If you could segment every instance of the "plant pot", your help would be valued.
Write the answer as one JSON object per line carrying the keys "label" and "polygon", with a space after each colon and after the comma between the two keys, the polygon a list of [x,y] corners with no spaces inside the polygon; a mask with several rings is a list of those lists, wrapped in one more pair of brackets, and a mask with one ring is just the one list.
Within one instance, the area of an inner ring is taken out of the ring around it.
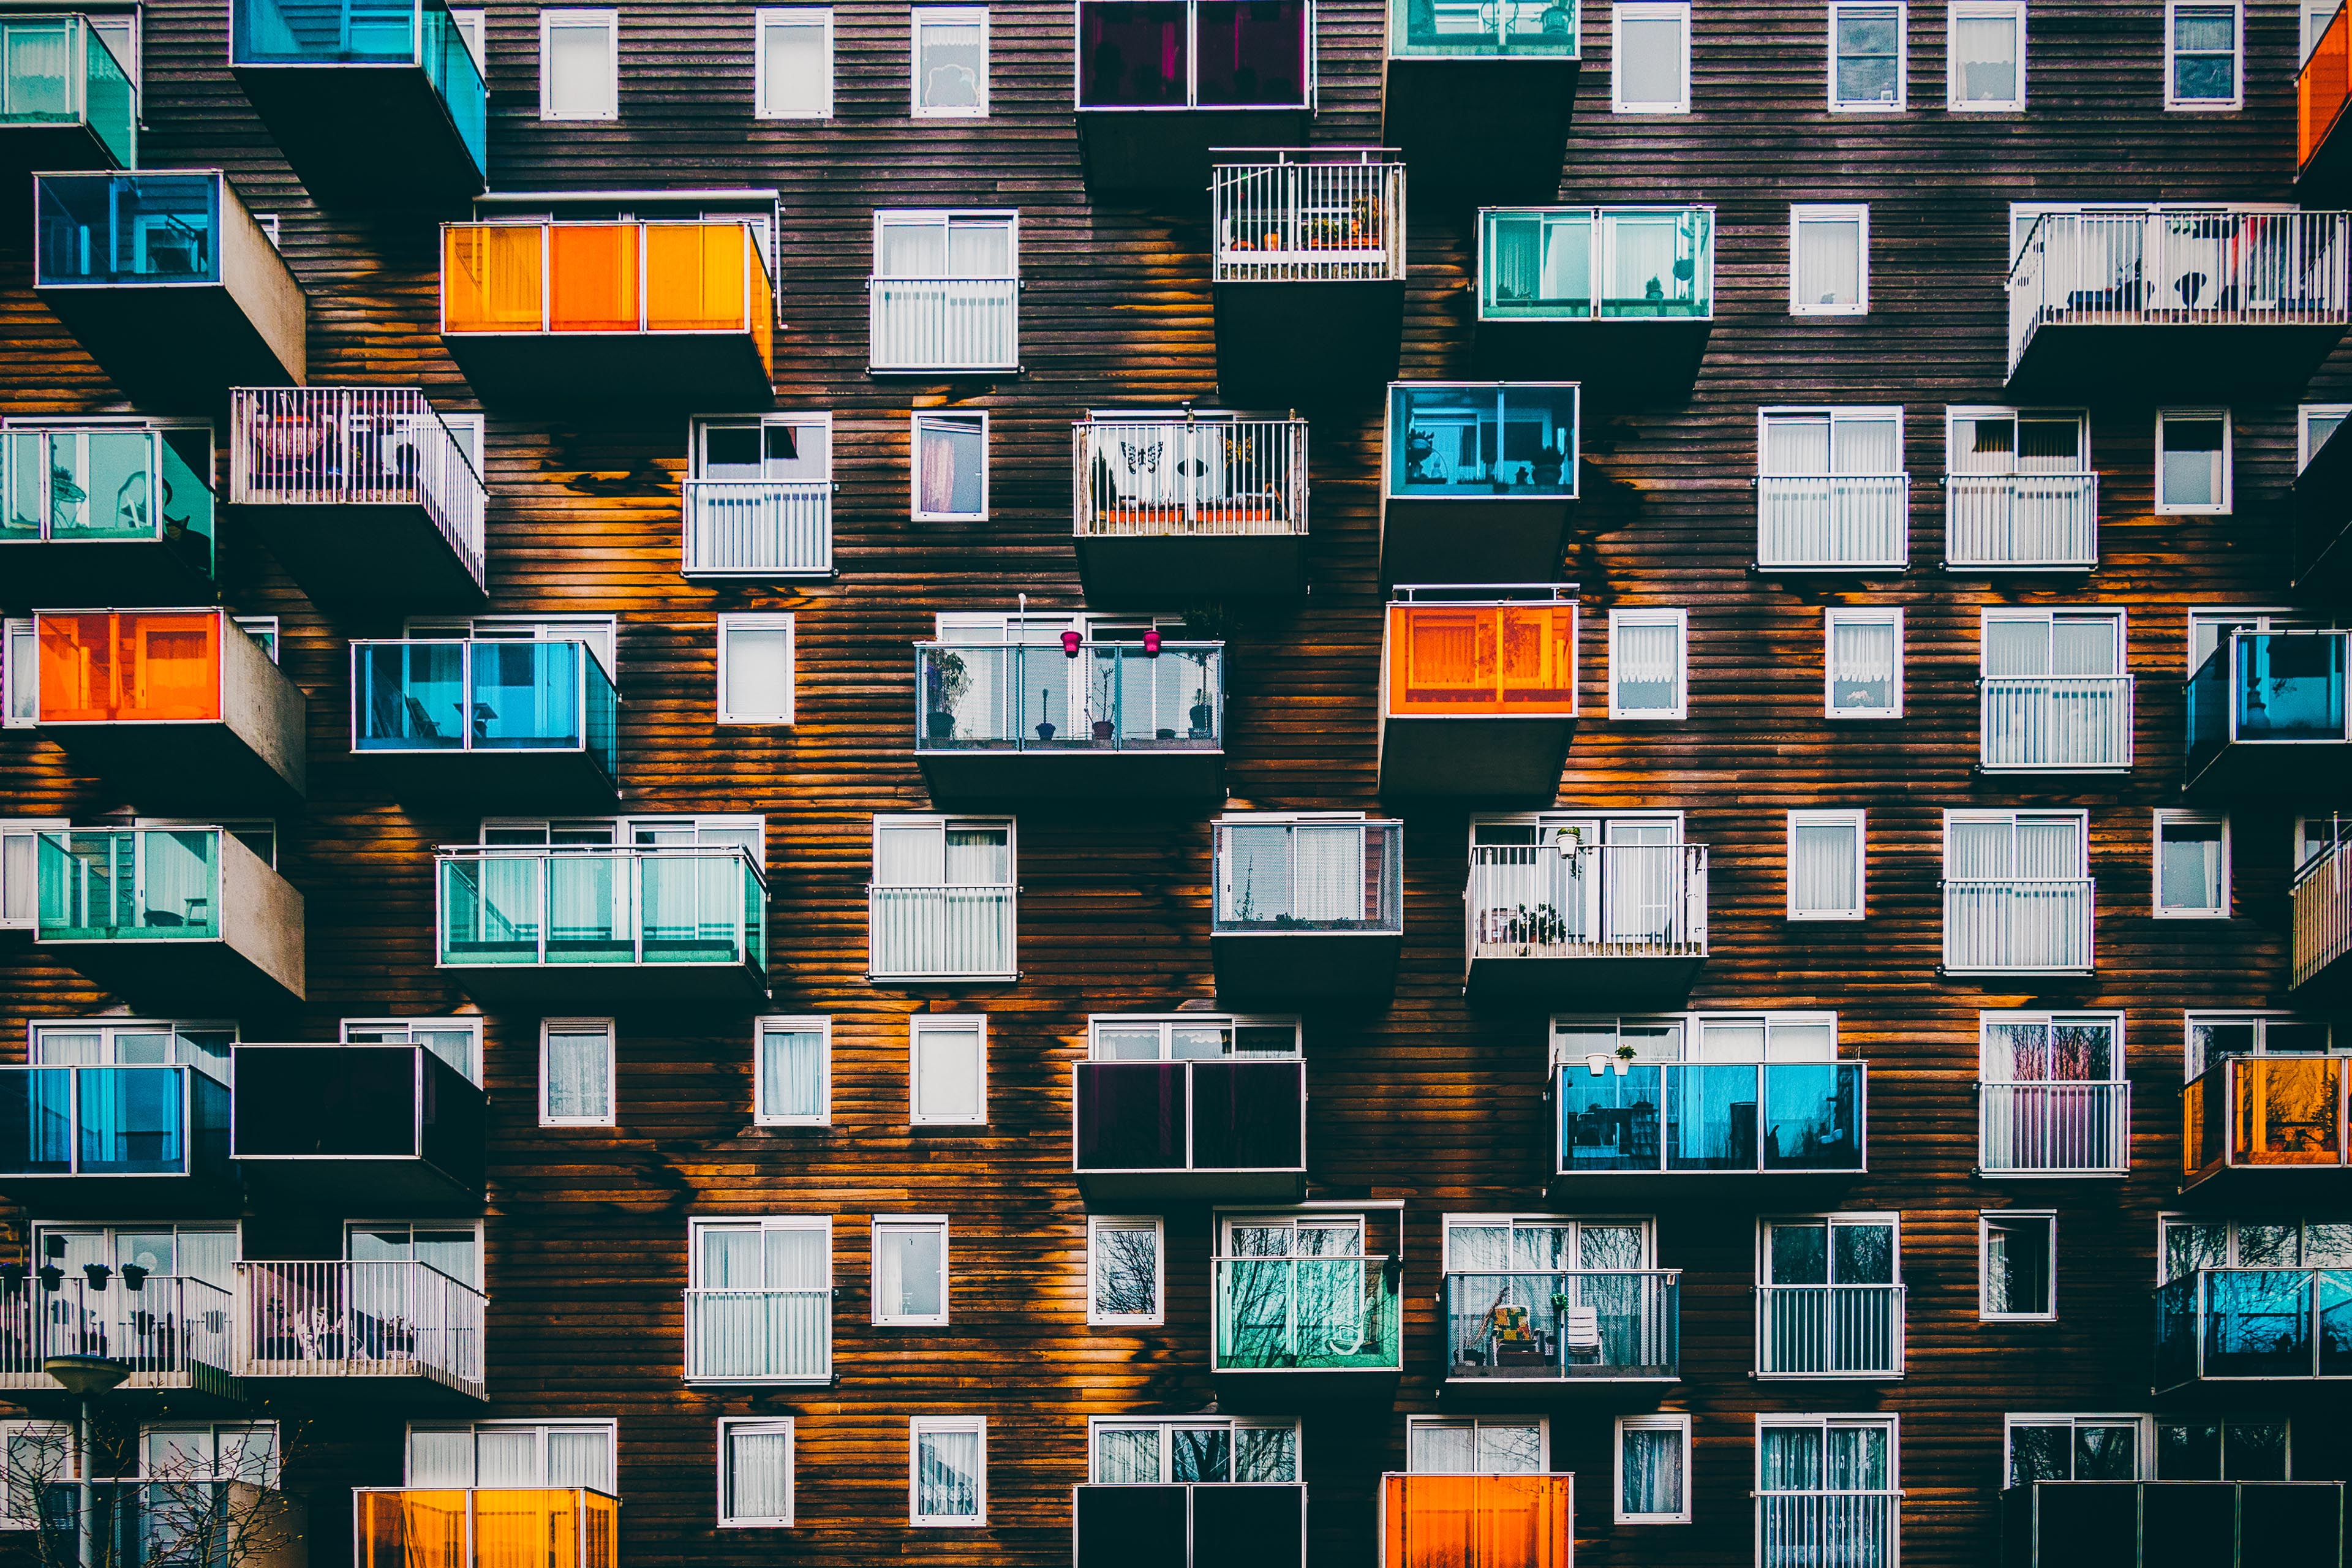
{"label": "plant pot", "polygon": [[953,737],[955,721],[952,712],[942,710],[932,710],[928,717],[928,735],[934,740],[946,740]]}
{"label": "plant pot", "polygon": [[1587,1055],[1586,1059],[1589,1071],[1592,1076],[1602,1076],[1606,1070],[1611,1058],[1601,1054],[1595,1053]]}
{"label": "plant pot", "polygon": [[1040,721],[1035,726],[1035,731],[1038,739],[1042,742],[1051,742],[1056,731],[1056,726],[1049,721]]}
{"label": "plant pot", "polygon": [[[1162,741],[1173,741],[1176,737],[1176,731],[1171,728],[1161,728],[1155,731],[1156,739]],[[1197,734],[1192,738],[1202,738]]]}
{"label": "plant pot", "polygon": [[1212,732],[1215,710],[1210,704],[1202,703],[1193,705],[1190,710],[1188,715],[1191,731],[1194,738],[1204,738]]}
{"label": "plant pot", "polygon": [[1091,727],[1092,738],[1097,742],[1109,742],[1114,738],[1115,725],[1113,721],[1106,720],[1093,721]]}

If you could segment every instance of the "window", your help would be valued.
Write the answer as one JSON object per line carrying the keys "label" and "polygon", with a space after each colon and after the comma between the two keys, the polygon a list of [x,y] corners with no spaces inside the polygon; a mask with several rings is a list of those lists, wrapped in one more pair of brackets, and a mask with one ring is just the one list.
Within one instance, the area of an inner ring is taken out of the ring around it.
{"label": "window", "polygon": [[719,1485],[718,1523],[721,1528],[790,1527],[793,1524],[793,1422],[790,1419],[721,1418],[718,1425]]}
{"label": "window", "polygon": [[1295,1483],[1299,1479],[1299,1429],[1297,1423],[1204,1415],[1175,1418],[1095,1417],[1089,1421],[1089,1479],[1093,1484]]}
{"label": "window", "polygon": [[2097,564],[2098,479],[2090,459],[2087,418],[2082,410],[2028,410],[2011,407],[1959,405],[1947,408],[1946,563],[1953,570],[2066,567],[2090,569]]}
{"label": "window", "polygon": [[341,1019],[340,1036],[346,1044],[398,1044],[419,1045],[478,1087],[481,1083],[480,1068],[482,1019],[477,1016],[405,1019]]}
{"label": "window", "polygon": [[1868,209],[1866,205],[1796,205],[1791,207],[1790,310],[1795,315],[1857,315],[1868,312]]}
{"label": "window", "polygon": [[2235,0],[2219,4],[2169,0],[2167,8],[2166,109],[2170,110],[2236,110],[2242,106],[2242,11]]}
{"label": "window", "polygon": [[2301,31],[2299,62],[2307,62],[2335,15],[2341,7],[2343,0],[2300,0]]}
{"label": "window", "polygon": [[827,119],[833,114],[834,21],[831,8],[798,6],[756,10],[755,114],[764,120]]}
{"label": "window", "polygon": [[1833,1215],[1759,1223],[1758,1360],[1759,1375],[1900,1377],[1903,1372],[1904,1297],[1898,1222],[1892,1215]]}
{"label": "window", "polygon": [[32,728],[37,721],[37,642],[36,624],[28,618],[0,621],[0,728]]}
{"label": "window", "polygon": [[1543,1419],[1483,1417],[1466,1418],[1408,1416],[1406,1428],[1408,1472],[1418,1474],[1542,1474],[1548,1468],[1548,1426]]}
{"label": "window", "polygon": [[873,1323],[887,1326],[940,1326],[950,1322],[948,1279],[949,1220],[944,1216],[877,1217],[873,1224]]}
{"label": "window", "polygon": [[1014,826],[1007,820],[884,816],[877,817],[868,963],[874,977],[1013,977],[1016,898]]}
{"label": "window", "polygon": [[919,1527],[979,1527],[986,1523],[986,1417],[917,1416],[910,1418],[910,1524]]}
{"label": "window", "polygon": [[[2193,1219],[2168,1215],[2160,1219],[2160,1265],[2162,1279],[2168,1283],[2201,1270],[2216,1268],[2343,1269],[2352,1267],[2352,1226],[2328,1221]],[[2278,1326],[2283,1320],[2270,1318],[2270,1322]],[[2254,1297],[2246,1310],[2253,1311]]]}
{"label": "window", "polygon": [[1903,611],[1896,609],[1828,608],[1824,610],[1825,716],[1833,719],[1899,719],[1903,713]]}
{"label": "window", "polygon": [[1690,112],[1690,5],[1683,0],[1659,4],[1656,0],[1621,0],[1612,7],[1612,110],[1620,114],[1683,114]]}
{"label": "window", "polygon": [[482,1234],[480,1222],[349,1222],[344,1228],[344,1257],[350,1261],[362,1263],[417,1263],[478,1291],[483,1285]]}
{"label": "window", "polygon": [[614,1126],[615,1030],[612,1020],[550,1020],[541,1024],[540,1123],[543,1126],[580,1125]]}
{"label": "window", "polygon": [[981,1125],[987,1121],[987,1082],[986,1017],[979,1015],[916,1015],[909,1019],[910,1068],[909,1085],[910,1122],[915,1125]]}
{"label": "window", "polygon": [[1681,609],[1612,610],[1610,614],[1610,718],[1630,720],[1681,720],[1686,718],[1686,613]]}
{"label": "window", "polygon": [[1986,1175],[2122,1174],[2128,1166],[2129,1107],[2122,1015],[2111,1013],[1987,1012],[1980,1014],[1979,1168]]}
{"label": "window", "polygon": [[1620,1416],[1615,1425],[1614,1522],[1623,1524],[1672,1524],[1691,1522],[1692,1513],[1689,1481],[1693,1424],[1691,1416],[1681,1413]]}
{"label": "window", "polygon": [[0,1490],[0,1530],[30,1530],[37,1523],[40,1497],[52,1484],[79,1479],[73,1428],[68,1423],[37,1420],[13,1419],[0,1422],[0,1458],[5,1460],[5,1489]]}
{"label": "window", "polygon": [[2000,1211],[1980,1214],[1980,1318],[1987,1321],[2055,1321],[2055,1214],[2048,1211]]}
{"label": "window", "polygon": [[761,1125],[830,1125],[830,1017],[821,1016],[766,1016],[755,1024],[754,1058],[755,1123]]}
{"label": "window", "polygon": [[1616,1017],[1555,1017],[1552,1027],[1553,1066],[1584,1065],[1591,1056],[1613,1057],[1621,1047],[1632,1047],[1636,1062],[1832,1062],[1837,1059],[1835,1013],[1725,1013]]}
{"label": "window", "polygon": [[1788,813],[1788,919],[1794,921],[1857,921],[1864,918],[1865,814],[1859,810],[1806,810]]}
{"label": "window", "polygon": [[1163,1226],[1159,1217],[1088,1216],[1088,1322],[1095,1324],[1157,1324],[1163,1321]]}
{"label": "window", "polygon": [[152,1480],[230,1480],[274,1489],[280,1479],[279,1433],[277,1422],[244,1423],[178,1423],[149,1425],[142,1427],[139,1460],[141,1479]]}
{"label": "window", "polygon": [[467,1424],[411,1424],[407,1434],[406,1486],[415,1489],[585,1488],[615,1494],[615,1424],[610,1421],[547,1422],[487,1421]]}
{"label": "window", "polygon": [[2302,405],[2298,411],[2298,475],[2309,464],[2352,412],[2352,404]]}
{"label": "window", "polygon": [[449,7],[448,14],[477,70],[487,79],[487,12],[480,8]]}
{"label": "window", "polygon": [[2012,1415],[2005,1421],[2009,1486],[2021,1487],[2039,1480],[2135,1480],[2152,1478],[2161,1480],[2278,1481],[2291,1479],[2289,1426],[2285,1420],[2245,1420],[2202,1416],[2085,1415]]}
{"label": "window", "polygon": [[[2315,860],[2346,847],[2352,847],[2352,821],[2339,816],[2296,816],[2292,843],[2292,868],[2298,872]],[[2210,657],[2211,649],[2209,646],[2203,657]]]}
{"label": "window", "polygon": [[1948,16],[1948,107],[1954,111],[1993,112],[2023,110],[2026,98],[2026,0],[1951,0]]}
{"label": "window", "polygon": [[2230,846],[2227,816],[2191,811],[2159,809],[2155,814],[2154,914],[2160,919],[2226,919],[2231,915]]}
{"label": "window", "polygon": [[832,572],[832,416],[828,413],[710,417],[694,423],[689,478],[684,490],[686,533],[682,569],[689,576],[754,578],[824,576]]}
{"label": "window", "polygon": [[550,121],[610,121],[617,119],[618,14],[616,10],[555,9],[541,11],[541,119]]}
{"label": "window", "polygon": [[1759,411],[1758,432],[1758,566],[1793,570],[1841,569],[1901,572],[1908,563],[1909,480],[1904,466],[1904,410],[1900,405],[1767,408]]}
{"label": "window", "polygon": [[484,641],[571,641],[583,643],[608,675],[617,669],[617,617],[587,615],[539,616],[503,616],[466,617],[411,616],[404,624],[404,636],[412,638],[446,638]]}
{"label": "window", "polygon": [[2185,1014],[2185,1079],[2193,1079],[2226,1058],[2233,1056],[2327,1053],[2332,1047],[2332,1028],[2325,1020],[2285,1015],[2237,1012]]}
{"label": "window", "polygon": [[2278,1481],[2292,1479],[2289,1422],[2283,1420],[2222,1420],[2191,1417],[2165,1417],[2156,1423],[2155,1465],[2157,1479],[2168,1480]]}
{"label": "window", "polygon": [[2138,1415],[2011,1415],[2005,1421],[2008,1486],[2014,1488],[2038,1481],[2131,1481],[2143,1475],[2143,1436],[2147,1418]]}
{"label": "window", "polygon": [[1999,610],[1981,611],[1979,766],[1987,771],[2127,771],[2132,763],[2132,684],[2126,671],[2126,627],[2121,610]]}
{"label": "window", "polygon": [[989,510],[988,415],[982,413],[966,415],[914,415],[912,421],[912,517],[917,521],[987,521]]}
{"label": "window", "polygon": [[832,1377],[831,1343],[833,1282],[831,1220],[822,1215],[772,1215],[689,1220],[689,1272],[686,1318],[686,1373],[690,1382],[733,1384],[824,1383]]}
{"label": "window", "polygon": [[1185,1014],[1161,1017],[1140,1015],[1102,1015],[1090,1017],[1090,1060],[1178,1060],[1241,1058],[1295,1058],[1301,1054],[1299,1020],[1294,1018]]}
{"label": "window", "polygon": [[2231,421],[2227,410],[2183,411],[2159,411],[2157,417],[2157,513],[2182,515],[2227,515],[2232,509]]}
{"label": "window", "polygon": [[0,929],[31,929],[37,924],[37,904],[38,835],[44,831],[63,831],[70,826],[66,818],[0,818]]}
{"label": "window", "polygon": [[788,614],[721,615],[718,619],[718,722],[723,725],[790,725],[793,721],[793,617]]}
{"label": "window", "polygon": [[934,6],[912,8],[912,114],[917,118],[981,118],[988,114],[989,64],[988,10],[983,6]]}
{"label": "window", "polygon": [[1773,1568],[1795,1568],[1819,1561],[1877,1566],[1897,1561],[1895,1524],[1899,1489],[1898,1425],[1892,1416],[1785,1415],[1759,1416],[1757,1447],[1758,1536],[1761,1541],[1798,1543],[1835,1539],[1835,1553],[1816,1558],[1811,1550],[1794,1545],[1786,1559],[1766,1557]]}
{"label": "window", "polygon": [[[43,1224],[35,1226],[36,1257],[39,1264],[59,1268],[70,1278],[96,1264],[118,1271],[130,1268],[143,1268],[151,1278],[176,1278],[203,1282],[218,1293],[225,1310],[227,1294],[239,1287],[234,1272],[239,1240],[238,1226],[230,1225],[65,1226]],[[184,1303],[187,1314],[197,1310],[197,1302]]]}
{"label": "window", "polygon": [[1904,109],[1907,86],[1905,67],[1906,7],[1899,4],[1864,4],[1835,0],[1830,6],[1831,54],[1828,106],[1832,112],[1894,112]]}
{"label": "window", "polygon": [[212,1022],[129,1020],[110,1017],[32,1025],[27,1058],[33,1066],[186,1065],[223,1083],[229,1082],[233,1047],[237,1038],[236,1025]]}

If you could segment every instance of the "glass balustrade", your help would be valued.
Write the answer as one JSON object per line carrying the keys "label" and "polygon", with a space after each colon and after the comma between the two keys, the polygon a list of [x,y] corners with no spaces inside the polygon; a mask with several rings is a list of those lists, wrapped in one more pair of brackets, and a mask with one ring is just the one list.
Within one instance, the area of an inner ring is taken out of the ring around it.
{"label": "glass balustrade", "polygon": [[2306,1268],[2222,1268],[2200,1269],[2167,1283],[2156,1292],[2158,1387],[2158,1391],[2201,1380],[2303,1380],[2352,1377],[2352,1270]]}
{"label": "glass balustrade", "polygon": [[1153,654],[1139,644],[1084,644],[1073,658],[1059,645],[919,644],[917,652],[917,686],[924,709],[917,749],[1045,752],[1220,750],[1223,705],[1223,644],[1166,642]]}
{"label": "glass balustrade", "polygon": [[235,0],[231,7],[231,63],[237,67],[414,66],[421,68],[449,116],[477,170],[486,170],[487,95],[482,75],[443,0]]}
{"label": "glass balustrade", "polygon": [[1580,57],[1578,0],[1389,0],[1389,52],[1392,58],[1548,58],[1572,59]]}
{"label": "glass balustrade", "polygon": [[1485,321],[1706,321],[1713,317],[1713,208],[1489,208],[1480,215],[1479,314]]}
{"label": "glass balustrade", "polygon": [[1444,1289],[1449,1378],[1554,1380],[1583,1378],[1670,1379],[1679,1375],[1679,1272],[1674,1269],[1448,1273]]}
{"label": "glass balustrade", "polygon": [[0,20],[0,127],[86,124],[117,165],[128,168],[137,164],[138,93],[123,63],[105,38],[81,16],[20,16]]}
{"label": "glass balustrade", "polygon": [[37,177],[37,288],[215,283],[221,281],[221,175],[215,174],[47,174]]}
{"label": "glass balustrade", "polygon": [[160,541],[180,551],[191,567],[209,578],[215,568],[215,496],[157,429],[17,427],[0,435],[0,545],[19,542],[131,542]]}
{"label": "glass balustrade", "polygon": [[37,936],[42,942],[220,941],[220,829],[150,829],[49,831],[39,836],[37,855]]}
{"label": "glass balustrade", "polygon": [[1579,387],[1573,384],[1402,384],[1391,387],[1387,430],[1388,494],[1391,499],[1495,498],[1574,498],[1578,489]]}
{"label": "glass balustrade", "polygon": [[41,1066],[0,1068],[0,1176],[185,1176],[226,1174],[229,1151],[230,1096],[226,1086],[191,1067],[158,1064],[124,1066]]}
{"label": "glass balustrade", "polygon": [[1076,1064],[1077,1172],[1303,1170],[1304,1064],[1295,1059],[1215,1061],[1088,1061]]}
{"label": "glass balustrade", "polygon": [[354,1496],[357,1568],[616,1568],[619,1503],[612,1495],[588,1489],[356,1489]]}
{"label": "glass balustrade", "polygon": [[1559,1137],[1559,1169],[1562,1174],[1621,1172],[1859,1172],[1864,1168],[1866,1064],[1859,1062],[1698,1063],[1617,1062],[1612,1058],[1595,1074],[1586,1063],[1562,1065],[1556,1075]]}
{"label": "glass balustrade", "polygon": [[1397,1371],[1401,1368],[1400,1273],[1385,1257],[1221,1258],[1214,1259],[1215,1371]]}
{"label": "glass balustrade", "polygon": [[442,850],[438,859],[440,924],[437,961],[443,967],[733,965],[765,971],[765,880],[749,851],[736,847],[465,847]]}
{"label": "glass balustrade", "polygon": [[586,644],[575,641],[484,641],[410,639],[383,642],[353,641],[354,751],[363,752],[587,752],[608,781],[615,774],[616,695],[614,680]]}

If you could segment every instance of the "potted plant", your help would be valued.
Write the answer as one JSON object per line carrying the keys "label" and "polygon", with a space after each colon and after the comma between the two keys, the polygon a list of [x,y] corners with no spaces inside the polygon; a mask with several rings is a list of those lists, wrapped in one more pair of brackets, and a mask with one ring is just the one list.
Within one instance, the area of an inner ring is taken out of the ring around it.
{"label": "potted plant", "polygon": [[1194,698],[1189,710],[1190,738],[1196,740],[1209,739],[1213,734],[1215,709],[1208,695],[1204,681],[1196,690]]}
{"label": "potted plant", "polygon": [[[1037,737],[1041,742],[1052,742],[1057,727],[1049,720],[1040,720],[1034,727]],[[1048,710],[1051,694],[1048,689],[1040,689],[1040,712]]]}
{"label": "potted plant", "polygon": [[1636,1054],[1634,1047],[1628,1043],[1621,1043],[1616,1049],[1614,1069],[1617,1075],[1621,1077],[1626,1076]]}
{"label": "potted plant", "polygon": [[970,673],[962,657],[955,652],[935,652],[927,668],[928,737],[937,742],[952,739],[955,724],[954,710],[970,688]]}

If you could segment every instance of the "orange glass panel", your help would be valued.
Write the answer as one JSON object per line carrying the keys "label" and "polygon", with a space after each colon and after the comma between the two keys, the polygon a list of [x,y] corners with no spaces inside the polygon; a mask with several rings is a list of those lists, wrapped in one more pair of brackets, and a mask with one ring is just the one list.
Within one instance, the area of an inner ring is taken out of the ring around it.
{"label": "orange glass panel", "polygon": [[160,614],[121,613],[38,616],[38,720],[45,723],[131,721],[218,721],[221,717],[219,647],[220,618],[216,614]]}
{"label": "orange glass panel", "polygon": [[592,1492],[581,1493],[583,1540],[582,1568],[616,1568],[616,1555],[618,1503],[615,1499]]}
{"label": "orange glass panel", "polygon": [[2338,1164],[2344,1163],[2343,1112],[2344,1061],[2340,1058],[2242,1058],[2231,1065],[2238,1077],[2237,1156],[2242,1163],[2257,1165]]}
{"label": "orange glass panel", "polygon": [[444,332],[543,331],[542,260],[545,228],[537,225],[457,225],[445,228],[442,280]]}
{"label": "orange glass panel", "polygon": [[1572,1477],[1562,1475],[1391,1475],[1386,1478],[1384,1568],[1570,1568],[1573,1553]]}
{"label": "orange glass panel", "polygon": [[357,1497],[358,1568],[466,1568],[466,1519],[467,1494],[461,1490],[419,1490],[393,1492],[362,1492]]}
{"label": "orange glass panel", "polygon": [[2225,1064],[2183,1085],[2183,1141],[2185,1171],[2193,1175],[2221,1163],[2224,1155],[2226,1112],[2224,1106],[2225,1088],[2219,1075],[2231,1070]]}
{"label": "orange glass panel", "polygon": [[1389,624],[1389,712],[1392,715],[1574,715],[1574,605],[1391,605]]}
{"label": "orange glass panel", "polygon": [[740,331],[746,329],[746,254],[749,249],[749,231],[740,224],[646,224],[646,326],[650,331]]}
{"label": "orange glass panel", "polygon": [[2298,78],[2298,166],[2305,166],[2336,128],[2352,91],[2352,15],[2340,8],[2324,31]]}
{"label": "orange glass panel", "polygon": [[550,330],[558,332],[633,332],[639,330],[638,248],[641,226],[631,224],[556,224],[550,226]]}

